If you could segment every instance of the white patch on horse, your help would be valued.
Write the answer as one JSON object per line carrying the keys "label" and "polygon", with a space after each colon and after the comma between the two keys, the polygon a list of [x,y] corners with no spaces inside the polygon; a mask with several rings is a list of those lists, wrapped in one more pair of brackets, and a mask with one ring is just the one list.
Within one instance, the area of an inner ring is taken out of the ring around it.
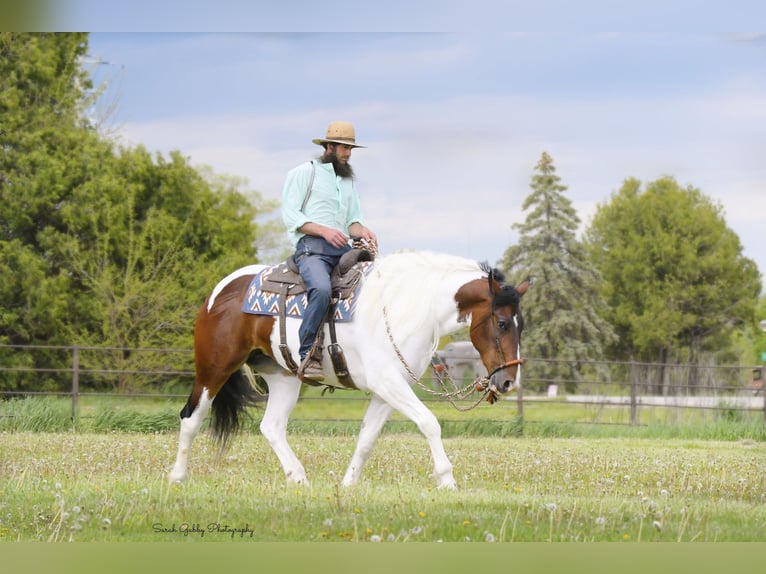
{"label": "white patch on horse", "polygon": [[211,310],[215,302],[217,295],[231,282],[240,277],[247,275],[254,275],[267,267],[263,265],[251,265],[239,269],[227,276],[218,283],[213,290],[209,298],[207,308],[208,312]]}

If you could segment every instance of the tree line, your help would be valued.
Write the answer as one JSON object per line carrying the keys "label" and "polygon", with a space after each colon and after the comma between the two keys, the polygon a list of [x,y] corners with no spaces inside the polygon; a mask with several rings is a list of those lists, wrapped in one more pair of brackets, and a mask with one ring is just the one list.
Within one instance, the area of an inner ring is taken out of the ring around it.
{"label": "tree line", "polygon": [[[87,112],[100,94],[84,65],[89,50],[87,33],[36,34],[0,33],[0,367],[64,364],[70,360],[54,352],[16,353],[10,345],[74,345],[125,348],[105,367],[132,368],[148,359],[131,354],[130,348],[191,348],[195,312],[215,281],[237,267],[257,261],[274,239],[275,230],[255,221],[278,208],[239,179],[194,167],[178,152],[154,155],[141,146],[127,147],[101,135]],[[581,377],[588,361],[598,359],[661,361],[753,361],[756,348],[766,343],[755,328],[757,306],[765,317],[759,272],[754,263],[743,256],[738,237],[726,225],[721,209],[695,187],[683,187],[670,177],[646,184],[630,178],[601,206],[581,239],[576,238],[580,222],[549,154],[544,153],[532,176],[531,193],[524,202],[525,222],[517,226],[520,240],[506,251],[500,264],[512,278],[533,277],[534,287],[525,297],[525,356],[559,360],[544,377]],[[61,384],[55,375],[0,372],[0,390],[46,390]],[[189,368],[188,358],[169,355],[157,360],[179,362],[156,366]]]}
{"label": "tree line", "polygon": [[[523,303],[527,327],[524,338],[525,355],[542,359],[556,359],[556,363],[533,364],[530,371],[542,381],[566,380],[571,391],[583,377],[594,375],[590,361],[605,360],[646,362],[667,365],[682,363],[697,366],[727,363],[754,364],[766,346],[766,339],[757,326],[758,318],[766,317],[766,298],[761,297],[761,275],[754,261],[744,256],[739,237],[727,226],[721,207],[693,186],[681,186],[671,175],[646,183],[629,177],[608,200],[599,204],[580,241],[575,234],[581,223],[566,194],[567,188],[557,174],[553,159],[545,151],[536,167],[523,207],[527,219],[516,227],[521,238],[503,254],[502,266],[515,278],[530,276],[535,280]],[[656,392],[667,393],[667,370],[653,381]],[[697,384],[698,372],[690,368],[688,387]]]}

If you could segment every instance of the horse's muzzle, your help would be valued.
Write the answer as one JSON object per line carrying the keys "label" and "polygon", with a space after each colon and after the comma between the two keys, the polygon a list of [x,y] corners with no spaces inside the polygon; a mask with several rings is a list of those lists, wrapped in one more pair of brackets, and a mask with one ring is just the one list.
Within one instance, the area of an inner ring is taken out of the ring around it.
{"label": "horse's muzzle", "polygon": [[[496,368],[488,375],[489,383],[489,389],[496,394],[503,394],[508,392],[517,390],[521,385],[521,366],[525,361],[522,359],[514,359],[503,364]],[[516,367],[513,378],[509,373],[508,369],[515,366]]]}

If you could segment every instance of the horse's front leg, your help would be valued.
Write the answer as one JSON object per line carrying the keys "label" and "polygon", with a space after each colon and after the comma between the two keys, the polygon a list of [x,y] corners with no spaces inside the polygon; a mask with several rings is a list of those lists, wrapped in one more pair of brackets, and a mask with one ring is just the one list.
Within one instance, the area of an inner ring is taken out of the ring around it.
{"label": "horse's front leg", "polygon": [[434,471],[433,476],[438,488],[451,489],[458,488],[453,475],[453,467],[447,455],[442,442],[440,425],[436,417],[420,400],[404,378],[397,372],[392,372],[387,376],[379,376],[375,380],[380,382],[370,385],[370,390],[377,395],[391,407],[414,422],[426,439],[430,448],[434,464]]}
{"label": "horse's front leg", "polygon": [[342,486],[353,486],[358,482],[361,472],[373,449],[375,443],[382,429],[394,409],[377,395],[374,394],[363,419],[355,451],[342,481]]}
{"label": "horse's front leg", "polygon": [[303,484],[308,484],[304,467],[294,453],[287,441],[286,430],[289,417],[298,400],[301,383],[292,376],[281,373],[263,375],[268,384],[268,400],[264,415],[260,425],[260,430],[277,456],[283,468],[288,482]]}

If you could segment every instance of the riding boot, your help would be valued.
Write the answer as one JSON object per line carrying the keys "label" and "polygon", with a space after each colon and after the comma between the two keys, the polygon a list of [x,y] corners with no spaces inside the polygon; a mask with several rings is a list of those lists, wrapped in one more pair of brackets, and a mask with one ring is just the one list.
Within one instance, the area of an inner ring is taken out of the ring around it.
{"label": "riding boot", "polygon": [[316,339],[308,354],[302,361],[297,374],[300,380],[308,383],[324,381],[324,374],[322,365],[323,357],[323,348],[324,334],[321,327]]}

